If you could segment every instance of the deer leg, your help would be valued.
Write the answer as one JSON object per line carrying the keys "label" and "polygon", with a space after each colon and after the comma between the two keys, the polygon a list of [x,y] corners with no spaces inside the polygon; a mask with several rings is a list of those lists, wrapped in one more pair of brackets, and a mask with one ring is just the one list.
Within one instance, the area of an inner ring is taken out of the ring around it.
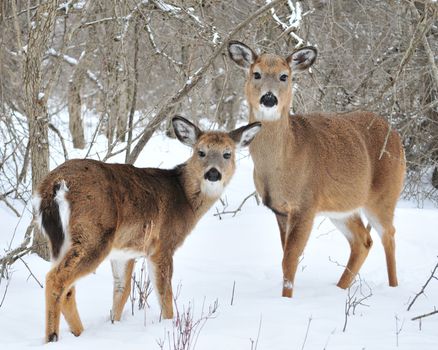
{"label": "deer leg", "polygon": [[61,310],[64,317],[68,324],[71,331],[75,336],[79,336],[82,332],[84,328],[80,319],[79,314],[77,308],[75,294],[76,296],[75,286],[72,286],[64,296],[63,295]]}
{"label": "deer leg", "polygon": [[283,215],[279,214],[276,214],[276,217],[280,233],[281,242],[283,250],[284,251],[286,237],[287,221],[287,217]]}
{"label": "deer leg", "polygon": [[173,301],[172,286],[171,282],[173,271],[173,260],[172,256],[157,254],[152,256],[149,261],[149,273],[157,294],[160,303],[162,315],[163,319],[169,319],[173,318]]}
{"label": "deer leg", "polygon": [[396,269],[395,248],[395,229],[393,225],[393,215],[394,209],[390,210],[387,206],[386,208],[382,205],[384,208],[380,211],[367,209],[365,213],[371,225],[379,234],[384,248],[386,260],[389,286],[396,287],[398,284]]}
{"label": "deer leg", "polygon": [[[76,307],[74,307],[73,299],[68,300],[68,294],[77,279],[94,271],[109,252],[109,246],[108,241],[98,240],[95,247],[89,245],[87,251],[81,244],[74,245],[67,251],[62,259],[50,270],[46,276],[46,288],[45,292],[46,300],[46,342],[53,342],[58,340],[61,309],[64,304],[63,310],[67,312],[68,317],[67,321],[74,332],[78,333],[80,329],[78,322],[79,318]],[[74,323],[70,324],[69,319]]]}
{"label": "deer leg", "polygon": [[331,219],[332,223],[342,232],[349,242],[351,251],[347,265],[337,285],[337,286],[343,289],[348,288],[359,271],[367,256],[372,245],[372,240],[369,231],[365,228],[361,219],[358,215],[354,215],[345,219]]}
{"label": "deer leg", "polygon": [[116,321],[120,321],[123,310],[130,293],[131,289],[131,281],[132,273],[135,263],[134,258],[129,260],[111,260],[111,264],[114,282],[113,299],[112,315],[112,319]]}
{"label": "deer leg", "polygon": [[398,286],[398,282],[396,270],[395,249],[395,242],[394,237],[395,233],[395,229],[392,225],[385,230],[381,238],[385,253],[386,258],[388,278],[389,286],[394,287]]}
{"label": "deer leg", "polygon": [[299,261],[299,258],[302,254],[309,237],[312,228],[314,215],[309,215],[305,217],[289,214],[287,221],[287,228],[288,234],[285,241],[284,251],[282,264],[283,270],[283,286],[282,297],[292,297],[293,293],[294,282],[295,276]]}

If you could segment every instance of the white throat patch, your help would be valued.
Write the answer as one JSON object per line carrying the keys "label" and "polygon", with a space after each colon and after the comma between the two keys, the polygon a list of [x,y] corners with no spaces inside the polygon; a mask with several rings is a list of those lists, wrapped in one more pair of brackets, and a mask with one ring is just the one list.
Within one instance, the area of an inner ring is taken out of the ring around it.
{"label": "white throat patch", "polygon": [[207,196],[211,198],[219,198],[223,191],[224,187],[222,181],[214,181],[214,182],[207,180],[202,180],[201,185],[201,191]]}
{"label": "white throat patch", "polygon": [[260,121],[273,121],[278,120],[281,116],[280,112],[278,110],[278,106],[271,107],[267,107],[262,105],[260,105],[258,110],[255,113],[256,119]]}

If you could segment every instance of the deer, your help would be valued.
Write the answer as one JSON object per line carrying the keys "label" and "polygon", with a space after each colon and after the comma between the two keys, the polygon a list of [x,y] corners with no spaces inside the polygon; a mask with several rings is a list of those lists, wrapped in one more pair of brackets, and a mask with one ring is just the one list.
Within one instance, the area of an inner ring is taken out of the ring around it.
{"label": "deer", "polygon": [[[329,218],[336,228],[347,238],[350,248],[350,256],[337,286],[344,289],[349,287],[363,264],[373,243],[370,233],[371,227],[377,231],[384,247],[389,285],[393,287],[398,285],[396,270],[394,229],[393,221],[395,208],[403,186],[406,162],[400,136],[382,116],[366,111],[357,111],[342,113],[324,113],[294,114],[290,113],[292,102],[292,75],[305,71],[316,61],[317,49],[311,46],[301,48],[284,57],[273,53],[258,54],[242,42],[230,41],[228,45],[229,56],[246,74],[244,90],[249,108],[249,122],[262,122],[262,128],[250,146],[250,154],[254,164],[253,176],[256,189],[264,205],[274,213],[278,224],[283,251],[282,266],[283,276],[282,297],[292,297],[299,258],[303,252],[310,235],[315,217],[321,215]],[[366,228],[361,216],[366,217],[368,224]]]}
{"label": "deer", "polygon": [[177,139],[193,149],[191,157],[185,162],[172,169],[148,168],[138,168],[128,164],[111,164],[89,159],[76,159],[67,161],[50,172],[40,183],[34,196],[34,208],[38,225],[48,238],[53,266],[46,275],[45,286],[46,316],[46,342],[58,341],[61,312],[74,335],[79,336],[84,329],[78,313],[75,297],[75,282],[80,278],[94,271],[106,257],[110,259],[114,281],[112,318],[119,322],[131,288],[131,277],[136,257],[147,257],[149,274],[161,307],[161,318],[173,319],[172,290],[173,256],[200,219],[221,195],[235,171],[235,154],[238,148],[248,146],[262,126],[258,121],[229,132],[212,131],[204,132],[182,116],[175,116],[171,121]]}

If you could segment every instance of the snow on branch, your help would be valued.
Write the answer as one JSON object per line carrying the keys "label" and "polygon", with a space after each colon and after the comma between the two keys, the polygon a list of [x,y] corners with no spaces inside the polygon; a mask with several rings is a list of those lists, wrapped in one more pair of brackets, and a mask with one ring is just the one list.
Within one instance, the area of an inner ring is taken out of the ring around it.
{"label": "snow on branch", "polygon": [[171,5],[161,0],[154,0],[152,1],[161,11],[165,12],[169,12],[173,14],[177,14],[181,12],[181,8]]}
{"label": "snow on branch", "polygon": [[155,52],[155,54],[160,55],[167,59],[168,60],[172,63],[178,66],[182,66],[184,64],[180,61],[177,61],[171,57],[163,51],[159,49],[155,41],[155,39],[151,28],[149,24],[149,23],[145,26],[146,32],[147,30],[149,40]]}
{"label": "snow on branch", "polygon": [[147,4],[150,1],[146,0],[141,0],[128,15],[122,18],[122,20],[124,23],[123,31],[121,35],[121,39],[123,40],[126,35],[127,32],[131,21],[134,16],[134,15],[142,6]]}
{"label": "snow on branch", "polygon": [[[270,11],[271,15],[275,22],[279,24],[279,26],[283,29],[283,33],[279,36],[287,35],[287,34],[293,37],[297,42],[295,47],[299,47],[304,44],[304,40],[295,33],[296,30],[299,29],[303,17],[312,12],[310,11],[303,14],[302,6],[299,0],[295,4],[290,0],[287,1],[290,12],[290,15],[286,17],[288,17],[288,23],[286,23],[280,19],[276,12],[273,6]],[[271,0],[266,0],[266,3],[270,4]]]}
{"label": "snow on branch", "polygon": [[[79,64],[79,60],[71,56],[65,54],[61,54],[51,47],[46,53],[50,56],[57,57],[61,57],[65,62],[72,66],[76,66]],[[103,91],[103,86],[94,73],[88,70],[86,70],[86,74],[89,79],[90,80],[95,84],[100,91]]]}
{"label": "snow on branch", "polygon": [[214,46],[220,44],[220,35],[217,30],[215,26],[209,25],[205,23],[196,15],[193,7],[184,8],[184,7],[181,8],[167,3],[161,0],[152,0],[153,4],[160,10],[169,15],[181,20],[185,20],[184,15],[189,17],[192,21],[193,24],[197,26],[201,30],[207,32],[211,35]]}

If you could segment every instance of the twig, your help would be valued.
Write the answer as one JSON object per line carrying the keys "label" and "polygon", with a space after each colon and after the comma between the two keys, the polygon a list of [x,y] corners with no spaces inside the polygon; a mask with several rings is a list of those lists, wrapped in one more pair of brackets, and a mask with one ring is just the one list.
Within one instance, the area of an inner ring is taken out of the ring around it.
{"label": "twig", "polygon": [[[369,306],[363,303],[366,299],[370,298],[373,294],[371,288],[365,283],[369,291],[365,294],[363,291],[363,285],[362,280],[358,274],[357,278],[347,290],[347,296],[345,301],[344,312],[345,316],[344,319],[343,332],[345,332],[347,327],[348,319],[351,314],[355,315],[356,308],[359,306]],[[355,287],[354,286],[357,282],[359,280],[359,285]],[[359,291],[359,297],[357,295]]]}
{"label": "twig", "polygon": [[235,291],[236,280],[235,282],[234,280],[233,284],[232,293],[231,302],[231,306],[233,306]]}
{"label": "twig", "polygon": [[28,227],[25,234],[25,238],[21,245],[8,253],[0,259],[0,278],[4,276],[4,271],[6,270],[7,266],[11,266],[14,262],[22,257],[32,251],[32,247],[30,246],[31,238],[31,233],[34,227],[33,221]]}
{"label": "twig", "polygon": [[23,257],[19,257],[19,259],[25,266],[28,270],[30,274],[38,284],[41,288],[44,288],[42,284],[33,273],[28,265],[22,258]]}
{"label": "twig", "polygon": [[260,318],[258,331],[255,345],[255,349],[253,350],[256,350],[258,346],[258,343],[260,335],[262,323],[262,315],[260,315]]}
{"label": "twig", "polygon": [[11,205],[13,204],[10,204],[5,195],[0,195],[0,201],[3,201],[9,209],[11,209],[17,217],[21,217],[20,213]]}
{"label": "twig", "polygon": [[217,211],[214,215],[213,213],[214,216],[219,216],[220,219],[221,217],[221,215],[229,214],[233,214],[232,218],[236,216],[238,212],[240,212],[243,206],[247,200],[253,196],[255,196],[255,197],[257,201],[257,193],[255,190],[254,192],[245,197],[241,203],[236,210],[234,210],[228,211],[224,210],[221,212]]}
{"label": "twig", "polygon": [[399,335],[401,332],[403,328],[404,323],[404,319],[400,327],[399,328],[398,323],[399,319],[397,315],[395,315],[395,320],[396,326],[395,330],[396,336],[396,345],[398,348],[399,344]]}
{"label": "twig", "polygon": [[312,316],[310,316],[310,319],[309,317],[306,331],[305,336],[301,349],[302,350],[304,349],[307,339],[310,327],[311,322],[312,320]]}
{"label": "twig", "polygon": [[[0,308],[1,308],[3,304],[6,297],[6,296],[9,286],[11,280],[11,276],[6,277],[8,278],[4,277],[7,279],[5,290],[3,294],[2,298],[0,302]],[[1,276],[0,274],[0,281],[3,277],[2,274]]]}
{"label": "twig", "polygon": [[432,279],[437,279],[436,275],[435,277],[435,272],[437,271],[438,267],[438,263],[437,263],[434,268],[431,274],[425,283],[422,287],[420,291],[420,292],[417,293],[409,305],[407,309],[407,311],[409,311],[420,295],[424,294],[426,288],[429,283]]}
{"label": "twig", "polygon": [[424,314],[417,316],[411,319],[413,321],[417,320],[421,320],[423,318],[428,317],[433,315],[438,314],[438,310],[436,308],[434,311]]}
{"label": "twig", "polygon": [[64,159],[67,160],[69,159],[68,154],[68,152],[65,144],[64,139],[60,131],[51,123],[48,124],[48,125],[51,130],[59,137],[62,147],[64,155]]}

